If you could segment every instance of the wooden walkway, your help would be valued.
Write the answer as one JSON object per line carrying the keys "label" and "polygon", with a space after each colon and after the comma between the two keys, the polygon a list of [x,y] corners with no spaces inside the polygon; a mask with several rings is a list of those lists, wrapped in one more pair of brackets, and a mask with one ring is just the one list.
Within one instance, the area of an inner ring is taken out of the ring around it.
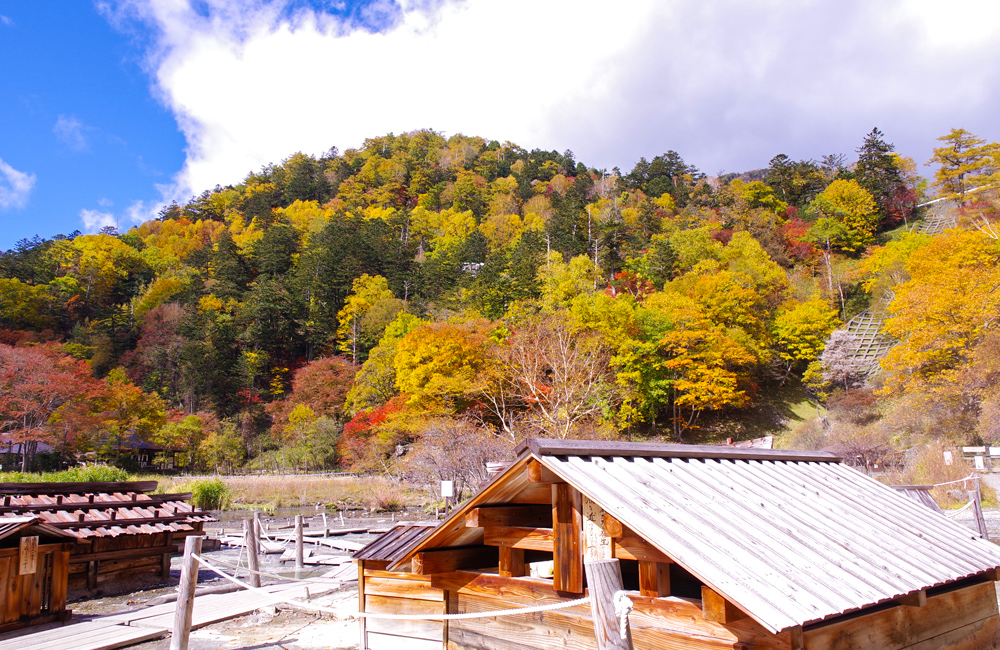
{"label": "wooden walkway", "polygon": [[[0,650],[111,650],[166,636],[173,628],[175,602],[104,616],[84,621],[32,632],[30,628],[13,633],[18,635],[0,641]],[[268,605],[259,594],[245,591],[223,594],[211,594],[195,598],[192,627],[194,629],[249,613]],[[296,599],[304,597],[306,588],[300,584],[280,584],[262,588],[285,599]],[[317,596],[315,584],[311,590]]]}

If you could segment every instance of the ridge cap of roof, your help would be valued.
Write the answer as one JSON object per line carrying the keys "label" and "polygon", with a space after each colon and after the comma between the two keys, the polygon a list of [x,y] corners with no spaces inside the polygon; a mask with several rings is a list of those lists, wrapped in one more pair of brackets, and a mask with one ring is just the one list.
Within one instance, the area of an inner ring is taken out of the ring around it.
{"label": "ridge cap of roof", "polygon": [[774,450],[740,447],[654,443],[642,443],[588,440],[539,438],[527,438],[514,450],[519,458],[528,453],[538,456],[597,456],[703,458],[735,460],[755,460],[840,463],[843,458],[830,452],[799,450]]}

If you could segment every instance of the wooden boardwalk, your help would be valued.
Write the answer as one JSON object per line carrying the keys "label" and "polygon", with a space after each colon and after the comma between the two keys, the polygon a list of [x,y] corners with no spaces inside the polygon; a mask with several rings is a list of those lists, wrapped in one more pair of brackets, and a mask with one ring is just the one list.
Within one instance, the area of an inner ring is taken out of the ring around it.
{"label": "wooden boardwalk", "polygon": [[[124,647],[149,640],[164,637],[172,630],[176,602],[109,615],[32,632],[30,627],[0,640],[0,650],[107,650]],[[270,604],[259,594],[246,591],[199,596],[195,598],[192,627],[194,629],[249,613]],[[300,584],[280,584],[262,588],[285,599],[296,599],[304,597],[306,588]],[[310,590],[316,595],[316,585]]]}

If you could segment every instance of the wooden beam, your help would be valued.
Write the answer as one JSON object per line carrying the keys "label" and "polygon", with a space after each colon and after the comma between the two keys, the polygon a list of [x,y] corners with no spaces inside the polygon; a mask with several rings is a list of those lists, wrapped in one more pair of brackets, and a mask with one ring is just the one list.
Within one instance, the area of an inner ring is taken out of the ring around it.
{"label": "wooden beam", "polygon": [[620,538],[625,536],[625,531],[626,529],[620,521],[609,513],[604,513],[604,527],[607,535],[612,538]]}
{"label": "wooden beam", "polygon": [[499,563],[498,572],[501,577],[522,577],[526,575],[525,554],[523,549],[515,548],[508,546],[502,546],[499,550]]}
{"label": "wooden beam", "polygon": [[527,504],[546,505],[551,506],[551,490],[549,484],[539,483],[528,483],[526,487],[518,493],[507,500],[509,504]]}
{"label": "wooden beam", "polygon": [[449,572],[461,569],[470,569],[483,568],[497,565],[498,559],[497,549],[492,546],[474,546],[476,547],[456,548],[426,551],[415,554],[411,561],[412,572],[419,575],[424,575]]}
{"label": "wooden beam", "polygon": [[666,563],[645,561],[639,561],[639,583],[641,595],[652,597],[662,597],[671,595],[670,571],[670,565]]}
{"label": "wooden beam", "polygon": [[642,538],[629,536],[614,540],[613,543],[613,548],[614,558],[623,559],[667,563],[672,563],[672,559],[650,544]]}
{"label": "wooden beam", "polygon": [[897,602],[904,606],[915,607],[924,607],[927,603],[927,595],[926,590],[920,590],[907,594],[897,599]]}
{"label": "wooden beam", "polygon": [[572,593],[583,593],[582,508],[582,497],[579,491],[566,483],[557,483],[552,485],[554,556],[553,583],[556,590]]}
{"label": "wooden beam", "polygon": [[535,483],[559,483],[563,481],[550,470],[542,465],[536,460],[532,459],[528,462],[527,469],[527,476],[529,481]]}
{"label": "wooden beam", "polygon": [[540,528],[552,528],[552,511],[550,506],[540,505],[516,505],[512,506],[479,507],[472,510],[465,517],[465,527],[508,526]]}
{"label": "wooden beam", "polygon": [[554,534],[553,529],[545,528],[507,527],[484,527],[484,544],[488,546],[507,546],[513,548],[554,552]]}
{"label": "wooden beam", "polygon": [[702,605],[704,618],[708,621],[725,625],[748,617],[747,615],[722,596],[709,587],[702,585]]}

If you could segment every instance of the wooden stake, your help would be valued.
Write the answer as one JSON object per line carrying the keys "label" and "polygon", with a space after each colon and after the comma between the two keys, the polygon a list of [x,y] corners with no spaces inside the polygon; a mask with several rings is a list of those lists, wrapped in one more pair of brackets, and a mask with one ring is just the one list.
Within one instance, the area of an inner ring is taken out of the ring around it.
{"label": "wooden stake", "polygon": [[973,510],[978,531],[982,538],[988,540],[989,538],[988,531],[982,510],[981,499],[981,494],[979,488],[979,482],[977,477],[976,484],[976,490],[967,493],[970,500],[973,504]]}
{"label": "wooden stake", "polygon": [[244,536],[246,545],[248,561],[248,566],[251,572],[250,579],[251,586],[260,588],[261,584],[260,576],[257,572],[259,568],[258,540],[254,534],[254,523],[249,520],[243,520],[244,532]]}
{"label": "wooden stake", "polygon": [[295,515],[295,527],[294,531],[295,537],[295,565],[296,569],[302,569],[304,566],[304,554],[303,531],[303,522],[301,513],[300,514]]}
{"label": "wooden stake", "polygon": [[584,566],[588,583],[595,636],[598,650],[633,650],[633,645],[630,630],[626,622],[625,636],[621,635],[619,620],[615,612],[614,601],[614,594],[623,589],[620,561],[616,559],[586,561]]}
{"label": "wooden stake", "polygon": [[184,556],[178,592],[170,650],[187,650],[188,646],[193,614],[194,597],[198,574],[199,562],[193,555],[200,555],[203,537],[199,536],[188,536],[185,540]]}

